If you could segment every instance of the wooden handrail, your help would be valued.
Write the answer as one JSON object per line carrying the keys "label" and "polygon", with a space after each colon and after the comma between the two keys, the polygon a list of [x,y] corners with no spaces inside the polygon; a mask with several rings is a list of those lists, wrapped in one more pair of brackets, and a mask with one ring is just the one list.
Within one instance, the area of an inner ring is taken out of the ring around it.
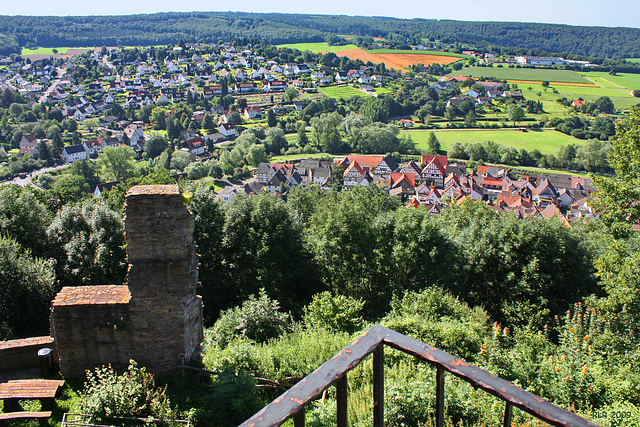
{"label": "wooden handrail", "polygon": [[[295,427],[304,425],[304,407],[311,401],[316,399],[331,385],[340,382],[339,390],[346,386],[346,374],[371,353],[380,352],[374,359],[374,418],[376,427],[382,427],[383,369],[381,346],[386,345],[415,356],[429,363],[437,368],[436,381],[437,396],[436,409],[436,425],[442,425],[444,418],[444,374],[447,372],[506,402],[505,409],[504,426],[510,426],[513,406],[517,407],[539,419],[556,426],[571,427],[596,427],[596,425],[580,417],[481,369],[463,360],[431,346],[387,328],[375,325],[357,339],[243,423],[240,427],[255,427],[278,426],[295,416]],[[342,408],[339,404],[337,410],[341,417],[346,415],[346,389]]]}

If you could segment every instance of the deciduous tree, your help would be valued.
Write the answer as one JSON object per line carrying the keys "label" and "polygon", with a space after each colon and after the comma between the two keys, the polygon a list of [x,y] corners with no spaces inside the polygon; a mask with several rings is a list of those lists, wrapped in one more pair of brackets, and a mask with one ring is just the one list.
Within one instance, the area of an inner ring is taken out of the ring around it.
{"label": "deciduous tree", "polygon": [[640,220],[640,110],[635,106],[628,115],[618,124],[616,135],[610,139],[614,149],[609,156],[609,161],[616,173],[614,177],[595,176],[591,177],[599,190],[595,197],[599,204],[599,209],[604,209],[602,218],[621,232],[625,225],[634,224]]}
{"label": "deciduous tree", "polygon": [[105,147],[99,156],[97,161],[102,171],[106,176],[116,180],[119,179],[127,179],[133,175],[134,167],[134,160],[135,154],[133,148],[129,146],[120,146],[118,147]]}

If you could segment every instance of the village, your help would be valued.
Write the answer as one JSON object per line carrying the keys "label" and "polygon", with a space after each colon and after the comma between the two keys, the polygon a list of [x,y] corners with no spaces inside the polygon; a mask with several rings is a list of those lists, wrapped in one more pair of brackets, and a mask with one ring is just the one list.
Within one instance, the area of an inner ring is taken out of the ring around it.
{"label": "village", "polygon": [[[362,64],[345,72],[338,67],[311,62],[282,62],[259,55],[250,46],[240,49],[230,45],[184,44],[160,53],[152,49],[134,54],[117,49],[98,49],[62,62],[8,63],[8,71],[0,76],[3,85],[51,110],[59,110],[62,120],[77,122],[78,132],[74,132],[74,143],[65,143],[60,152],[60,161],[66,163],[96,159],[105,148],[132,147],[138,159],[146,158],[145,143],[154,135],[162,135],[178,150],[188,155],[189,162],[219,160],[221,151],[232,146],[242,132],[266,125],[272,126],[271,119],[289,132],[289,125],[304,116],[310,103],[327,102],[335,108],[337,102],[319,93],[321,86],[357,88],[367,96],[377,97],[376,88],[384,88],[392,82],[425,79],[419,75],[406,75],[371,64]],[[594,215],[589,201],[593,191],[588,179],[557,174],[539,176],[519,171],[516,175],[507,169],[482,165],[469,172],[465,163],[450,162],[444,153],[409,157],[353,154],[337,157],[332,161],[300,157],[300,163],[257,163],[237,181],[226,181],[226,186],[217,192],[219,199],[226,202],[238,193],[257,194],[262,191],[284,194],[293,187],[328,189],[375,185],[402,199],[409,207],[426,206],[432,214],[465,200],[482,201],[501,213],[512,212],[520,217],[542,216],[546,218],[557,217],[566,224]],[[463,76],[446,76],[434,81],[424,80],[421,84],[434,92],[442,109],[459,111],[463,116],[470,109],[481,109],[506,99],[515,104],[527,102],[522,93],[499,81],[482,81]],[[52,141],[29,133],[20,138],[17,156],[37,156],[42,142],[51,145]],[[95,184],[91,191],[96,198],[124,180],[117,180]],[[400,129],[413,128],[416,124],[410,115],[393,121]],[[172,116],[181,113],[179,130],[171,130]],[[509,61],[540,61],[554,58],[516,57]],[[488,64],[492,56],[463,52]],[[182,171],[172,170],[174,177],[187,177]],[[191,117],[185,117],[184,111],[192,111]],[[343,58],[335,64],[345,66]],[[359,65],[351,60],[345,65]],[[180,105],[194,108],[174,108]]]}
{"label": "village", "polygon": [[237,194],[255,195],[262,191],[283,194],[295,187],[317,189],[328,191],[338,185],[345,189],[361,186],[377,186],[404,201],[408,209],[423,206],[434,216],[454,204],[460,205],[467,200],[485,203],[499,214],[513,214],[520,218],[539,216],[549,219],[555,217],[569,227],[572,222],[594,217],[595,213],[592,207],[591,196],[596,190],[587,178],[558,174],[538,175],[521,175],[517,178],[507,169],[480,165],[476,170],[468,171],[464,163],[449,162],[446,155],[422,155],[420,161],[411,160],[400,165],[391,155],[382,156],[349,155],[332,161],[305,159],[297,163],[261,163],[256,172],[256,177],[242,184],[226,187],[217,194],[221,201],[228,201]]}
{"label": "village", "polygon": [[[188,44],[171,48],[162,59],[151,58],[153,51],[131,56],[128,50],[112,49],[97,49],[84,55],[81,62],[78,55],[66,60],[56,60],[57,66],[49,60],[13,62],[8,58],[1,62],[7,67],[0,75],[0,89],[8,89],[48,109],[59,109],[62,119],[72,120],[79,125],[87,139],[78,143],[68,144],[60,154],[65,162],[87,159],[100,153],[103,148],[115,146],[119,143],[132,146],[140,155],[144,150],[144,142],[151,132],[165,131],[165,124],[158,123],[158,118],[145,114],[144,120],[135,120],[131,111],[139,111],[146,106],[167,107],[166,116],[171,116],[171,108],[179,103],[203,105],[207,108],[193,110],[180,137],[182,149],[197,157],[203,157],[211,153],[214,145],[234,140],[243,129],[265,122],[268,110],[281,120],[302,112],[309,104],[327,98],[317,90],[321,87],[346,88],[359,91],[366,96],[378,97],[378,93],[394,93],[385,88],[392,82],[424,81],[420,84],[433,88],[439,97],[439,110],[452,109],[463,115],[477,107],[484,108],[494,101],[507,99],[522,103],[526,100],[521,91],[509,90],[509,86],[500,82],[474,80],[469,77],[447,76],[430,83],[420,76],[409,76],[370,63],[342,71],[340,66],[358,63],[342,58],[329,66],[313,62],[281,62],[258,55],[249,48],[240,51],[231,45]],[[37,155],[37,147],[42,139],[26,133],[19,142],[20,154]],[[410,114],[396,119],[398,126],[408,129],[416,124]],[[213,123],[203,123],[209,114]],[[472,58],[475,52],[466,52]]]}

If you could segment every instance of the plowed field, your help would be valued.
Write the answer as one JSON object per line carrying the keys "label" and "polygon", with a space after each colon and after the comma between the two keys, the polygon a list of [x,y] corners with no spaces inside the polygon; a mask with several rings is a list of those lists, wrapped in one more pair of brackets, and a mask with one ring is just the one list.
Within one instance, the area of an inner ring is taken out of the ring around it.
{"label": "plowed field", "polygon": [[345,56],[351,59],[359,59],[365,62],[370,61],[375,64],[380,63],[384,63],[387,68],[393,68],[401,70],[411,65],[421,63],[426,66],[436,63],[443,65],[449,64],[461,59],[457,57],[426,54],[388,53],[374,54],[359,48],[333,52],[339,56]]}

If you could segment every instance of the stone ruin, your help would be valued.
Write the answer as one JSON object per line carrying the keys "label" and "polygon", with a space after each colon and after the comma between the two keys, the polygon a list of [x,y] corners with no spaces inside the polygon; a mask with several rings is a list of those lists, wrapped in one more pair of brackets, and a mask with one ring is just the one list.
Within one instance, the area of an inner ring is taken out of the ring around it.
{"label": "stone ruin", "polygon": [[124,369],[132,359],[152,373],[160,375],[169,375],[177,371],[177,366],[199,358],[203,336],[201,297],[195,294],[198,281],[198,266],[193,235],[194,219],[184,205],[177,185],[137,186],[130,189],[125,199],[125,231],[128,267],[127,285],[84,286],[64,287],[56,296],[52,304],[50,320],[52,335],[55,339],[61,373],[66,377],[84,377],[85,370],[109,363],[117,369]]}

